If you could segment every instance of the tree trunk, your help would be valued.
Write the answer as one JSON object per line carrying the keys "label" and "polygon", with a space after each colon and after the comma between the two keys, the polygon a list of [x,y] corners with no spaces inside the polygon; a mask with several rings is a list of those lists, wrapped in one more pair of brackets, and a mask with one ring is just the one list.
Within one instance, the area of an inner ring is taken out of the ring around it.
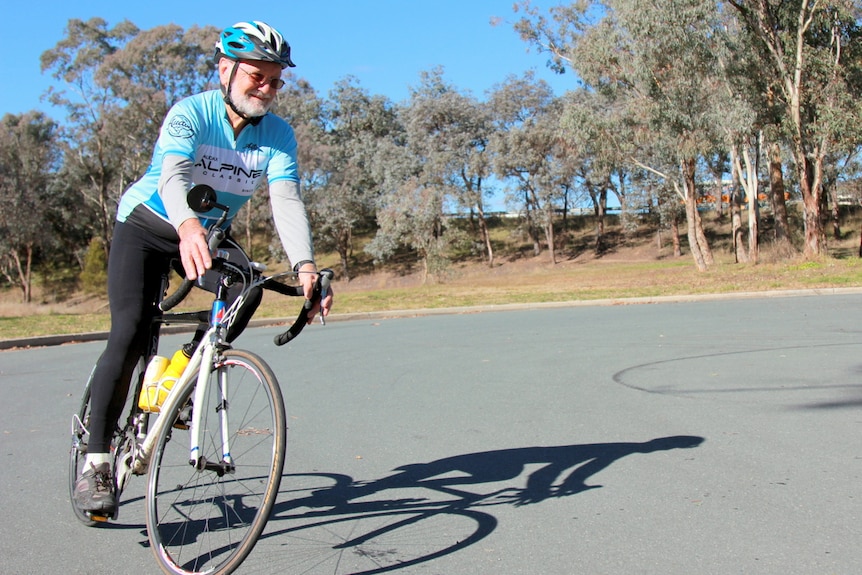
{"label": "tree trunk", "polygon": [[484,213],[482,202],[480,200],[477,205],[478,224],[481,238],[485,246],[488,264],[489,267],[493,267],[494,261],[494,254],[486,219]]}
{"label": "tree trunk", "polygon": [[722,188],[722,182],[719,177],[715,182],[716,185],[714,191],[715,206],[716,216],[720,219],[722,219],[724,214],[722,196],[723,189]]}
{"label": "tree trunk", "polygon": [[786,202],[786,188],[784,182],[780,147],[776,142],[769,146],[770,161],[769,166],[769,179],[774,222],[774,239],[777,244],[790,247],[791,243]]}
{"label": "tree trunk", "polygon": [[533,244],[533,253],[535,257],[541,254],[541,246],[538,234],[532,213],[536,206],[532,201],[528,192],[524,192],[526,197],[525,202],[526,232]]}
{"label": "tree trunk", "polygon": [[344,226],[337,232],[336,243],[336,250],[339,255],[345,281],[351,281],[351,273],[349,267],[349,262],[351,254],[352,238],[352,229],[348,226]]}
{"label": "tree trunk", "polygon": [[731,195],[731,201],[732,235],[733,251],[736,263],[748,263],[748,252],[744,247],[744,231],[742,226],[741,209],[742,202],[740,193],[738,187]]}
{"label": "tree trunk", "polygon": [[607,192],[603,191],[598,193],[590,192],[593,199],[595,218],[596,216],[595,239],[595,251],[596,255],[601,255],[604,251],[605,220],[607,205]]}
{"label": "tree trunk", "polygon": [[714,257],[705,234],[702,220],[695,201],[694,209],[695,227],[696,238],[705,262],[708,267],[715,263]]}
{"label": "tree trunk", "polygon": [[695,159],[687,158],[680,163],[684,182],[684,200],[686,211],[688,241],[692,256],[699,271],[706,271],[714,261],[703,230],[702,223],[697,208],[695,180]]}
{"label": "tree trunk", "polygon": [[553,266],[557,263],[556,258],[555,242],[554,223],[553,215],[554,217],[553,205],[549,200],[545,209],[545,234],[550,254],[550,261]]}
{"label": "tree trunk", "polygon": [[834,185],[829,185],[827,195],[829,199],[832,228],[832,235],[835,240],[840,240],[842,235],[840,224],[840,209],[837,196]]}
{"label": "tree trunk", "polygon": [[696,266],[699,271],[706,271],[708,267],[704,259],[703,254],[698,244],[695,221],[696,207],[695,202],[686,201],[687,236],[690,250]]}
{"label": "tree trunk", "polygon": [[350,282],[351,278],[349,268],[349,260],[347,252],[340,246],[337,249],[343,273],[343,278],[346,282]]}
{"label": "tree trunk", "polygon": [[759,236],[759,198],[758,165],[759,151],[755,156],[753,160],[750,151],[750,146],[743,146],[742,157],[744,161],[744,168],[737,154],[734,169],[738,171],[740,180],[744,185],[748,200],[748,225],[749,229],[748,254],[749,261],[756,263],[758,259],[759,246],[758,242]]}
{"label": "tree trunk", "polygon": [[809,257],[817,256],[823,254],[826,249],[826,239],[820,216],[820,211],[822,203],[821,198],[822,189],[808,158],[803,155],[802,159],[797,158],[797,170],[802,196],[804,212],[804,254]]}
{"label": "tree trunk", "polygon": [[759,208],[757,194],[757,185],[755,179],[754,193],[750,194],[749,201],[749,215],[748,219],[749,229],[749,243],[748,241],[749,260],[756,264],[758,260],[759,248],[758,240],[759,230]]}
{"label": "tree trunk", "polygon": [[732,243],[733,251],[736,263],[744,263],[748,261],[747,251],[743,248],[743,233],[741,213],[742,197],[740,179],[740,174],[736,168],[738,156],[738,150],[736,146],[732,146],[730,151],[731,161],[731,176],[732,180],[729,198],[729,204],[731,216],[732,230]]}
{"label": "tree trunk", "polygon": [[671,235],[673,247],[673,251],[674,257],[681,257],[682,255],[680,236],[679,221],[678,217],[673,217],[671,221]]}
{"label": "tree trunk", "polygon": [[22,263],[21,255],[17,249],[11,249],[10,254],[15,263],[16,269],[18,276],[18,282],[22,291],[22,301],[25,303],[30,303],[32,299],[32,280],[31,275],[33,251],[33,246],[29,244],[25,246],[25,261]]}

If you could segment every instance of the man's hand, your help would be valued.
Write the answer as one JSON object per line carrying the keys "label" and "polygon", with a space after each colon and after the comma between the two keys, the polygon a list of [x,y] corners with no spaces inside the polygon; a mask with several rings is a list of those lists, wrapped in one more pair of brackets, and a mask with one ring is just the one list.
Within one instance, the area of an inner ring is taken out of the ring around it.
{"label": "man's hand", "polygon": [[[311,299],[313,293],[314,285],[318,278],[317,268],[314,264],[309,262],[302,265],[298,270],[298,278],[306,299]],[[311,324],[319,311],[323,317],[329,315],[333,302],[333,295],[331,285],[326,294],[321,300],[311,311],[308,315],[308,323]]]}
{"label": "man's hand", "polygon": [[185,220],[180,226],[178,232],[180,239],[179,248],[181,260],[187,279],[194,280],[205,273],[212,265],[212,259],[206,239],[206,231],[196,217]]}

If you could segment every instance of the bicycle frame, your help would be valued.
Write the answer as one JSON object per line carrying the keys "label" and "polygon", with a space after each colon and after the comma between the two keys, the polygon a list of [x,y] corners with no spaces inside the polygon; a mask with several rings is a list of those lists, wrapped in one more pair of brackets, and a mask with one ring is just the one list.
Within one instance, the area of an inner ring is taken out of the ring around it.
{"label": "bicycle frame", "polygon": [[[190,359],[188,365],[180,376],[160,409],[161,414],[152,425],[143,442],[138,446],[132,466],[132,473],[140,475],[146,473],[158,433],[163,425],[172,425],[173,421],[161,415],[174,413],[178,407],[177,402],[189,385],[195,385],[193,404],[201,405],[206,394],[209,382],[209,366],[215,365],[215,359],[219,351],[230,347],[225,338],[227,329],[251,289],[279,277],[296,277],[296,272],[286,272],[272,276],[259,276],[247,284],[240,296],[226,309],[226,275],[222,275],[210,313],[210,325]],[[200,412],[193,409],[190,431],[189,464],[200,470],[207,468],[229,470],[232,464],[229,440],[229,407],[224,400],[220,410],[223,463],[207,462],[200,455]],[[227,379],[220,375],[218,382],[223,400],[227,396],[226,387]],[[197,381],[192,381],[193,375],[197,373]]]}

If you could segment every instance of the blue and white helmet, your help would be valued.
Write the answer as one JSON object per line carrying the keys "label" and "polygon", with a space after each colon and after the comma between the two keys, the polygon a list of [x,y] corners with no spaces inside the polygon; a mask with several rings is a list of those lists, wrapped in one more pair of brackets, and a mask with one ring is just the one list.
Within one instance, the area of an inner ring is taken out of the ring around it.
{"label": "blue and white helmet", "polygon": [[296,66],[290,58],[290,46],[281,34],[274,28],[260,21],[240,22],[225,29],[221,34],[215,46],[215,60],[224,57],[236,61],[242,59],[277,63],[283,68]]}

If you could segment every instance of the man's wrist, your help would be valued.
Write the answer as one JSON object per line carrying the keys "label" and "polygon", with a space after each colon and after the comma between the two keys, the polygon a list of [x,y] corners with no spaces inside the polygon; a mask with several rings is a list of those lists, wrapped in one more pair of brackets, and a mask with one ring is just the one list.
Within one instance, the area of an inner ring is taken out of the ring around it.
{"label": "man's wrist", "polygon": [[308,264],[310,264],[315,267],[315,271],[316,269],[316,265],[314,261],[310,260],[303,260],[294,265],[293,270],[294,272],[298,272],[302,267]]}

